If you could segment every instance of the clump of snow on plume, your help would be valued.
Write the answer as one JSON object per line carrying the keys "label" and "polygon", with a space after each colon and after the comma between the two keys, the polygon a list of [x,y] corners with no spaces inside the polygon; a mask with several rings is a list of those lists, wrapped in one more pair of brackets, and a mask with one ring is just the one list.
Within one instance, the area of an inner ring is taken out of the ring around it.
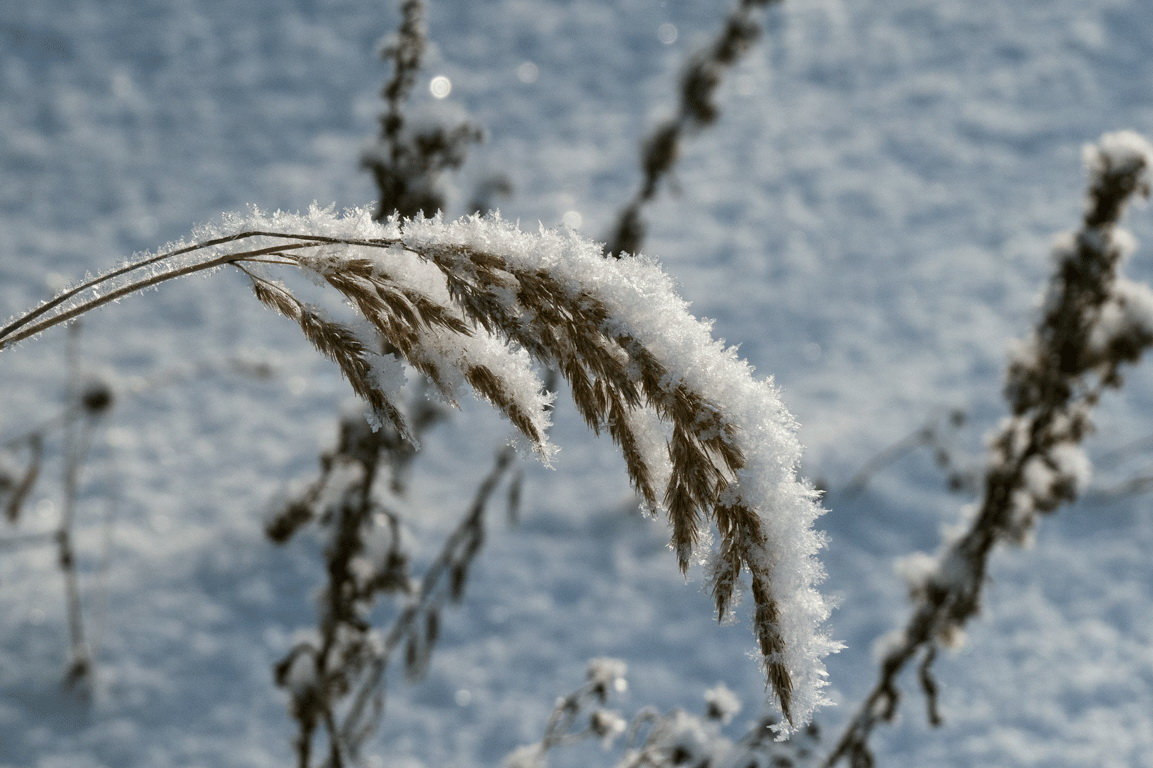
{"label": "clump of snow on plume", "polygon": [[1028,459],[1023,468],[1023,478],[1027,489],[1035,497],[1044,497],[1050,494],[1052,487],[1059,479],[1059,475],[1043,456],[1038,455]]}
{"label": "clump of snow on plume", "polygon": [[1071,441],[1064,441],[1052,447],[1049,451],[1049,457],[1053,462],[1057,473],[1064,480],[1071,483],[1075,491],[1079,493],[1087,488],[1092,475],[1092,464],[1084,449],[1078,444]]}
{"label": "clump of snow on plume", "polygon": [[315,655],[307,650],[295,654],[287,671],[285,681],[289,689],[297,695],[303,695],[314,688],[318,677],[318,673]]}
{"label": "clump of snow on plume", "polygon": [[1144,335],[1153,336],[1153,290],[1146,284],[1120,278],[1116,282],[1113,288],[1113,293],[1120,303],[1125,321],[1129,327]]}
{"label": "clump of snow on plume", "polygon": [[937,557],[925,552],[915,552],[896,559],[894,565],[894,570],[903,580],[911,593],[916,593],[924,590],[927,585],[938,575],[940,564]]}
{"label": "clump of snow on plume", "polygon": [[[637,443],[639,452],[644,456],[655,488],[662,488],[666,487],[672,474],[672,465],[667,448],[667,437],[659,418],[654,412],[648,409],[634,409],[625,414]],[[646,515],[656,516],[662,511],[658,508],[650,508],[650,505],[642,500],[642,510]]]}
{"label": "clump of snow on plume", "polygon": [[667,759],[669,764],[687,765],[692,766],[705,764],[716,747],[724,746],[716,743],[715,736],[707,730],[703,721],[689,713],[677,709],[659,722],[655,727],[645,747],[645,751],[658,757]]}
{"label": "clump of snow on plume", "polygon": [[1134,336],[1138,338],[1153,338],[1153,291],[1147,285],[1118,277],[1111,290],[1111,295],[1101,307],[1090,333],[1089,346],[1090,350],[1099,353],[1103,352],[1116,340]]}
{"label": "clump of snow on plume", "polygon": [[615,739],[626,731],[628,723],[617,711],[605,709],[597,709],[590,718],[590,728],[600,738],[602,746],[606,749],[610,747]]}

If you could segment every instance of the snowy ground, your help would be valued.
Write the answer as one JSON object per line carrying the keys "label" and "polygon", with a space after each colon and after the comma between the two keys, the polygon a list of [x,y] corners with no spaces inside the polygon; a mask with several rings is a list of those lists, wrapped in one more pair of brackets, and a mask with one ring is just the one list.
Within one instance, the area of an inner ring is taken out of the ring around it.
{"label": "snowy ground", "polygon": [[[828,593],[840,599],[831,630],[849,648],[829,661],[836,707],[819,715],[830,735],[872,680],[871,644],[905,614],[893,558],[933,546],[966,499],[950,494],[924,451],[885,469],[855,498],[843,492],[854,472],[877,453],[951,407],[973,417],[957,437],[958,455],[979,462],[980,435],[1000,417],[999,385],[1007,343],[1026,329],[1047,270],[1048,239],[1075,224],[1082,196],[1081,145],[1122,127],[1153,134],[1153,7],[1139,0],[787,2],[770,16],[766,38],[723,88],[721,123],[691,142],[676,173],[680,193],[663,195],[651,212],[649,245],[701,313],[763,373],[774,375],[803,425],[807,472],[827,485]],[[120,395],[85,470],[79,526],[87,605],[99,636],[95,698],[87,706],[59,686],[67,651],[62,589],[51,549],[0,553],[0,766],[275,766],[291,759],[290,724],[269,668],[312,621],[310,596],[322,576],[314,545],[275,549],[262,539],[261,516],[295,479],[312,477],[318,452],[329,443],[347,387],[289,326],[259,306],[235,277],[221,274],[127,300],[86,322],[80,337],[83,365],[110,378]],[[374,191],[356,161],[374,130],[385,67],[373,57],[377,41],[395,26],[394,4],[347,0],[297,2],[18,0],[0,7],[0,314],[23,310],[64,281],[187,233],[194,224],[249,204],[299,209],[314,201],[362,204]],[[588,437],[570,409],[560,410],[556,471],[531,470],[523,524],[494,526],[463,608],[450,614],[429,680],[395,687],[379,743],[386,766],[494,766],[511,748],[539,737],[554,698],[579,684],[586,658],[615,655],[630,664],[632,686],[624,706],[697,707],[702,691],[720,681],[739,693],[752,717],[763,692],[745,625],[714,626],[699,578],[685,587],[665,546],[666,529],[629,510],[627,484],[611,446]],[[1081,503],[1044,521],[1034,549],[998,557],[986,609],[963,652],[941,661],[945,727],[929,728],[911,690],[901,725],[880,732],[880,765],[1153,766],[1153,521],[1139,498]],[[568,222],[599,238],[637,182],[636,142],[671,106],[679,63],[720,25],[725,5],[672,0],[432,2],[430,55],[419,100],[431,116],[467,114],[490,134],[458,181],[458,202],[487,174],[504,172],[516,188],[502,212],[530,227]],[[431,442],[412,525],[427,554],[462,507],[507,428],[478,406]],[[61,407],[66,332],[0,354],[0,437],[19,433]],[[1141,370],[1106,405],[1089,453],[1099,456],[1152,432],[1153,376]],[[1140,451],[1101,461],[1094,481],[1101,490],[1148,470]],[[1129,224],[1143,243],[1129,272],[1153,278],[1151,210],[1138,208]],[[20,531],[49,527],[58,510],[58,482],[48,477]],[[233,358],[269,362],[276,374],[259,380],[228,369]],[[451,78],[451,96],[435,104],[423,86],[435,74]],[[212,369],[157,388],[147,382],[203,363]],[[670,23],[679,33],[667,44],[657,32]],[[459,487],[431,482],[451,472]]]}

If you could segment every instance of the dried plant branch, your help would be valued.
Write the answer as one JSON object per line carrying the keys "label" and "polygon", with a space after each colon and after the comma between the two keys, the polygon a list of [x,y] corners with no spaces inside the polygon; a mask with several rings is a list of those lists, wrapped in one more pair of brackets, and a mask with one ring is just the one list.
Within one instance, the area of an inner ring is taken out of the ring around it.
{"label": "dried plant branch", "polygon": [[[406,673],[411,679],[424,674],[439,634],[440,613],[445,604],[461,599],[467,575],[484,539],[484,516],[496,488],[513,464],[514,451],[509,447],[499,453],[495,465],[480,486],[469,510],[445,541],[418,584],[408,572],[412,559],[402,541],[399,514],[374,496],[373,487],[396,470],[394,446],[404,444],[399,434],[386,428],[371,432],[361,412],[345,416],[336,448],[321,458],[321,477],[270,519],[266,529],[271,539],[281,544],[309,523],[317,520],[330,539],[325,551],[327,576],[317,642],[301,642],[277,666],[277,679],[292,695],[292,710],[299,727],[296,743],[299,766],[308,766],[318,725],[323,724],[330,747],[327,765],[336,766],[357,758],[364,741],[375,729],[384,708],[386,671],[401,649]],[[367,620],[377,600],[389,596],[402,602],[387,631],[379,635]],[[339,743],[336,753],[331,750],[333,739]]]}
{"label": "dried plant branch", "polygon": [[21,516],[24,504],[39,477],[43,460],[43,432],[35,431],[16,441],[5,441],[4,447],[23,444],[27,446],[29,457],[27,467],[17,475],[12,475],[6,466],[0,474],[0,499],[4,499],[4,516],[9,524],[16,524]]}
{"label": "dried plant branch", "polygon": [[380,439],[399,439],[399,434],[386,428],[373,432],[361,413],[343,419],[337,447],[321,458],[321,476],[298,498],[292,501],[268,523],[266,530],[271,539],[281,544],[309,522],[320,519],[328,538],[325,554],[327,580],[320,603],[318,638],[300,643],[276,666],[276,681],[290,693],[292,712],[299,726],[296,744],[299,767],[310,766],[315,732],[322,727],[328,740],[328,763],[342,767],[349,756],[347,744],[339,737],[335,709],[352,688],[377,649],[366,617],[377,594],[408,591],[407,556],[402,548],[398,517],[374,500],[372,489],[383,463]]}
{"label": "dried plant branch", "polygon": [[[178,382],[190,371],[175,369],[130,387],[115,389],[100,377],[86,378],[80,377],[76,333],[81,325],[73,322],[68,347],[69,384],[66,402],[59,412],[20,434],[0,440],[0,449],[28,451],[28,466],[14,475],[8,466],[0,463],[0,503],[10,524],[19,524],[23,507],[42,478],[47,446],[54,440],[60,440],[63,458],[59,489],[61,500],[58,519],[52,529],[0,537],[0,550],[12,551],[45,547],[54,548],[63,581],[64,612],[68,635],[68,664],[64,679],[70,685],[82,683],[91,675],[100,638],[104,577],[108,563],[112,519],[107,513],[103,521],[103,553],[97,568],[97,584],[87,590],[97,594],[97,608],[87,611],[82,599],[80,574],[77,567],[76,526],[79,514],[80,476],[92,447],[95,429],[124,395],[141,393]],[[229,368],[252,375],[267,376],[267,369],[248,370],[232,361]],[[203,362],[191,366],[191,373],[200,374],[213,367],[213,363]]]}
{"label": "dried plant branch", "polygon": [[484,519],[491,497],[513,463],[516,451],[506,448],[498,452],[493,467],[481,483],[467,512],[446,539],[437,555],[426,569],[419,585],[411,591],[411,600],[392,622],[355,692],[351,705],[343,717],[339,733],[353,754],[359,754],[364,742],[374,729],[384,706],[385,678],[396,651],[404,647],[406,674],[411,678],[420,678],[426,670],[432,649],[438,637],[439,613],[446,601],[458,602],[462,598],[468,572],[484,540]]}
{"label": "dried plant branch", "polygon": [[483,136],[479,128],[468,121],[451,127],[435,125],[412,129],[407,126],[405,107],[412,93],[427,45],[424,3],[420,0],[405,0],[401,7],[401,23],[394,38],[382,49],[381,56],[392,64],[392,75],[380,92],[386,107],[379,120],[380,129],[376,146],[362,158],[362,165],[371,172],[377,185],[379,198],[375,217],[382,220],[391,215],[406,217],[434,214],[444,209],[444,196],[439,187],[439,177],[444,171],[458,168],[464,163],[469,146],[480,141]]}
{"label": "dried plant branch", "polygon": [[91,448],[93,433],[97,423],[113,404],[114,397],[104,382],[83,383],[80,377],[79,352],[79,323],[70,325],[67,349],[68,383],[66,396],[67,404],[60,413],[21,435],[4,440],[3,448],[26,447],[30,455],[27,468],[13,476],[9,467],[0,466],[0,497],[8,523],[14,525],[19,523],[23,507],[41,478],[46,442],[55,431],[63,432],[64,453],[60,486],[61,499],[59,520],[53,530],[0,538],[0,548],[14,550],[51,545],[56,551],[56,561],[61,571],[68,638],[69,659],[64,681],[70,686],[86,683],[92,671],[92,647],[85,625],[74,536],[81,470]]}
{"label": "dried plant branch", "polygon": [[64,474],[62,483],[63,499],[60,525],[56,532],[57,557],[64,579],[66,612],[68,620],[71,657],[65,681],[70,685],[82,683],[89,677],[92,665],[92,656],[84,629],[83,610],[73,537],[80,470],[91,445],[93,421],[90,417],[81,421],[79,434],[70,428],[64,464]]}
{"label": "dried plant branch", "polygon": [[394,152],[404,121],[403,106],[414,87],[416,75],[420,68],[427,42],[427,32],[424,20],[424,3],[420,0],[405,0],[401,8],[402,20],[395,39],[381,51],[381,55],[393,64],[393,75],[384,87],[381,94],[386,103],[386,112],[381,118],[381,133],[383,138],[393,145]]}
{"label": "dried plant branch", "polygon": [[[69,395],[69,402],[56,413],[19,433],[0,439],[0,451],[27,451],[28,463],[22,471],[14,472],[11,467],[0,464],[0,498],[8,523],[18,523],[25,503],[41,477],[46,441],[58,432],[67,431],[78,421],[94,421],[110,409],[116,401],[129,394],[139,394],[177,383],[194,375],[201,375],[221,367],[217,361],[202,361],[186,367],[175,368],[126,388],[115,391],[104,381],[97,379],[89,381]],[[224,362],[225,369],[260,378],[270,375],[271,368],[262,364],[255,365],[238,360]],[[0,547],[17,540],[0,539]],[[48,540],[52,540],[56,533],[44,533]],[[36,541],[42,536],[34,533],[29,540]],[[24,544],[12,544],[18,547]]]}
{"label": "dried plant branch", "polygon": [[1131,237],[1116,226],[1133,195],[1148,196],[1153,147],[1134,133],[1124,132],[1106,135],[1085,153],[1090,177],[1087,205],[1080,230],[1060,239],[1054,249],[1056,271],[1045,298],[1042,316],[1030,339],[1017,351],[1009,366],[1006,396],[1012,412],[993,439],[979,506],[965,533],[945,545],[937,557],[918,562],[910,583],[915,608],[905,627],[894,635],[880,662],[879,678],[823,765],[829,767],[846,759],[853,767],[874,765],[868,741],[877,724],[894,718],[899,702],[898,676],[908,664],[920,658],[920,682],[929,702],[930,722],[938,723],[937,686],[930,670],[939,646],[956,643],[966,623],[979,611],[991,554],[998,544],[1026,541],[1040,515],[1074,499],[1086,484],[1089,467],[1079,445],[1092,429],[1091,412],[1105,390],[1120,387],[1122,367],[1136,362],[1153,341],[1153,290],[1118,276],[1120,262],[1133,246]]}
{"label": "dried plant branch", "polygon": [[756,41],[761,32],[759,19],[770,5],[778,4],[781,0],[739,0],[726,19],[722,30],[710,44],[693,55],[681,79],[680,98],[676,114],[656,128],[644,142],[641,161],[642,177],[641,185],[619,215],[606,247],[606,252],[618,258],[625,254],[634,254],[641,251],[647,228],[642,218],[643,209],[654,199],[665,179],[670,175],[679,155],[680,146],[686,133],[700,130],[715,122],[720,113],[714,99],[725,72],[735,66]]}

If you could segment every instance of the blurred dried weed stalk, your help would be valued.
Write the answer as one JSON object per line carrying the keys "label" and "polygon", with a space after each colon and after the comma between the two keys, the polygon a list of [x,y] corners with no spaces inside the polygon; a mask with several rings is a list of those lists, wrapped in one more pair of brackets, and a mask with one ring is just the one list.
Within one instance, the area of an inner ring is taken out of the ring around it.
{"label": "blurred dried weed stalk", "polygon": [[[21,521],[24,510],[43,477],[46,444],[59,440],[63,457],[59,482],[59,504],[50,506],[60,510],[53,529],[14,534],[0,538],[0,551],[13,551],[54,545],[63,583],[64,612],[67,620],[69,658],[64,679],[66,685],[86,696],[93,668],[93,653],[90,635],[86,627],[76,543],[77,508],[81,473],[92,446],[95,430],[114,405],[115,397],[110,386],[99,378],[83,378],[79,361],[80,323],[70,325],[67,343],[67,369],[66,404],[61,412],[21,434],[4,439],[0,444],[0,499],[7,524],[14,529]],[[21,468],[16,457],[26,453],[26,464]]]}
{"label": "blurred dried weed stalk", "polygon": [[621,210],[606,245],[606,252],[616,257],[640,252],[647,229],[642,217],[643,210],[656,196],[662,185],[671,174],[680,153],[680,148],[686,134],[700,131],[716,122],[721,112],[715,100],[725,72],[736,66],[757,41],[762,30],[759,20],[769,6],[779,4],[781,0],[739,0],[725,21],[722,29],[710,44],[692,55],[681,77],[680,94],[676,114],[657,127],[644,142],[641,160],[642,182],[632,198]]}
{"label": "blurred dried weed stalk", "polygon": [[864,492],[872,479],[886,468],[919,449],[928,449],[934,463],[944,476],[947,489],[954,493],[976,493],[979,474],[971,468],[962,466],[951,443],[951,439],[966,425],[968,418],[964,410],[954,408],[941,415],[934,416],[908,435],[874,455],[838,491],[846,498],[852,498]]}
{"label": "blurred dried weed stalk", "polygon": [[[63,599],[68,637],[68,655],[64,683],[85,698],[89,698],[104,615],[101,590],[108,563],[116,498],[107,498],[97,526],[81,526],[81,503],[84,498],[82,477],[97,441],[97,432],[106,426],[112,412],[123,401],[207,374],[225,372],[264,379],[272,373],[267,365],[235,359],[223,358],[165,371],[156,376],[129,383],[86,371],[81,359],[81,322],[75,321],[68,325],[64,403],[56,413],[15,435],[0,437],[0,508],[11,533],[0,537],[0,554],[54,547],[63,582]],[[94,568],[81,568],[83,533],[94,527],[99,531],[101,553]],[[41,507],[50,516],[55,513],[56,521],[46,528],[42,519],[26,520],[28,506]],[[96,584],[85,589],[83,576],[95,577]],[[85,605],[84,593],[94,598],[95,605]],[[39,530],[14,532],[23,524]]]}
{"label": "blurred dried weed stalk", "polygon": [[878,679],[823,764],[827,768],[845,760],[855,768],[866,768],[876,763],[868,740],[878,724],[894,720],[900,701],[898,675],[915,662],[932,725],[941,724],[933,666],[939,647],[960,643],[966,623],[979,612],[991,554],[997,545],[1027,543],[1040,517],[1075,499],[1087,485],[1090,465],[1080,445],[1092,430],[1091,413],[1106,390],[1122,386],[1124,366],[1136,363],[1153,341],[1153,289],[1120,276],[1120,266],[1135,246],[1132,236],[1117,226],[1126,207],[1134,197],[1149,197],[1153,146],[1133,132],[1109,133],[1084,151],[1090,180],[1081,228],[1058,238],[1053,250],[1056,269],[1045,296],[1040,319],[1030,338],[1020,344],[1009,363],[1005,393],[1011,413],[991,439],[981,498],[956,533],[935,556],[913,556],[904,563],[914,607],[907,624],[889,638],[881,658]]}
{"label": "blurred dried weed stalk", "polygon": [[380,131],[376,146],[363,157],[363,164],[372,174],[379,192],[377,218],[382,220],[394,213],[405,218],[421,215],[431,216],[444,209],[444,195],[438,183],[443,172],[460,168],[466,159],[469,146],[481,140],[482,134],[478,127],[468,122],[449,127],[436,123],[414,127],[406,114],[406,106],[413,91],[427,45],[424,0],[404,0],[401,9],[401,23],[393,39],[382,48],[382,57],[392,65],[393,74],[381,91],[386,109],[379,119]]}
{"label": "blurred dried weed stalk", "polygon": [[[307,523],[320,525],[330,538],[324,552],[327,579],[318,617],[317,642],[298,644],[275,668],[277,684],[289,691],[292,713],[298,724],[296,747],[299,766],[310,766],[315,732],[322,726],[328,742],[327,764],[338,767],[353,759],[381,721],[387,692],[388,668],[398,648],[404,647],[404,669],[409,680],[419,679],[427,669],[439,632],[441,607],[462,599],[470,566],[482,547],[487,504],[499,483],[509,474],[509,520],[515,520],[524,475],[515,464],[515,450],[507,445],[496,451],[493,469],[476,492],[475,500],[419,581],[410,574],[413,558],[405,548],[400,503],[406,495],[420,440],[449,414],[442,402],[431,395],[436,383],[424,378],[402,412],[411,434],[402,434],[392,422],[371,430],[364,411],[349,412],[340,420],[338,444],[321,458],[321,475],[303,494],[293,499],[269,521],[266,530],[271,540],[282,545]],[[382,57],[393,70],[381,93],[385,104],[376,145],[361,160],[372,174],[378,190],[376,218],[432,216],[444,210],[446,203],[440,178],[465,163],[469,147],[482,139],[482,130],[468,121],[449,128],[436,123],[413,127],[405,113],[421,70],[428,37],[422,0],[405,0],[397,33],[382,49]],[[376,602],[391,596],[397,606],[390,628],[378,637],[369,619]],[[488,197],[508,187],[492,180],[475,195],[474,207],[486,207]],[[388,343],[380,352],[394,354],[398,351]],[[308,684],[301,683],[306,668]]]}
{"label": "blurred dried weed stalk", "polygon": [[[269,537],[281,544],[310,522],[320,522],[328,536],[325,552],[328,580],[320,600],[319,625],[315,640],[299,642],[276,667],[276,681],[289,692],[299,730],[296,745],[299,765],[310,765],[315,731],[323,727],[328,743],[327,763],[344,766],[378,725],[384,706],[388,668],[395,654],[402,649],[404,670],[411,680],[424,675],[439,634],[440,612],[445,603],[462,599],[470,567],[485,537],[485,512],[513,455],[503,450],[495,467],[477,491],[472,504],[419,580],[412,575],[413,558],[404,546],[403,522],[396,508],[380,497],[403,493],[405,464],[412,454],[399,448],[405,441],[391,424],[373,432],[360,411],[353,411],[342,422],[337,446],[321,458],[321,476],[266,524]],[[380,598],[392,598],[396,606],[388,629],[377,633],[369,619]],[[388,493],[380,494],[374,486],[387,482]]]}

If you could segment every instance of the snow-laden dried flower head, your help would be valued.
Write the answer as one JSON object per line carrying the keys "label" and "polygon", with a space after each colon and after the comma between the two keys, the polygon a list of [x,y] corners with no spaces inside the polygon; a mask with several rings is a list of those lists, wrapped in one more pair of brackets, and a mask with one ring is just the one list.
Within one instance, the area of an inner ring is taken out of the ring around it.
{"label": "snow-laden dried flower head", "polygon": [[628,684],[626,677],[627,671],[627,664],[620,659],[601,657],[592,659],[588,663],[586,675],[593,692],[603,702],[611,692],[621,693],[627,690]]}
{"label": "snow-laden dried flower head", "polygon": [[706,707],[707,718],[727,724],[741,709],[741,704],[735,693],[723,684],[719,684],[705,692]]}

